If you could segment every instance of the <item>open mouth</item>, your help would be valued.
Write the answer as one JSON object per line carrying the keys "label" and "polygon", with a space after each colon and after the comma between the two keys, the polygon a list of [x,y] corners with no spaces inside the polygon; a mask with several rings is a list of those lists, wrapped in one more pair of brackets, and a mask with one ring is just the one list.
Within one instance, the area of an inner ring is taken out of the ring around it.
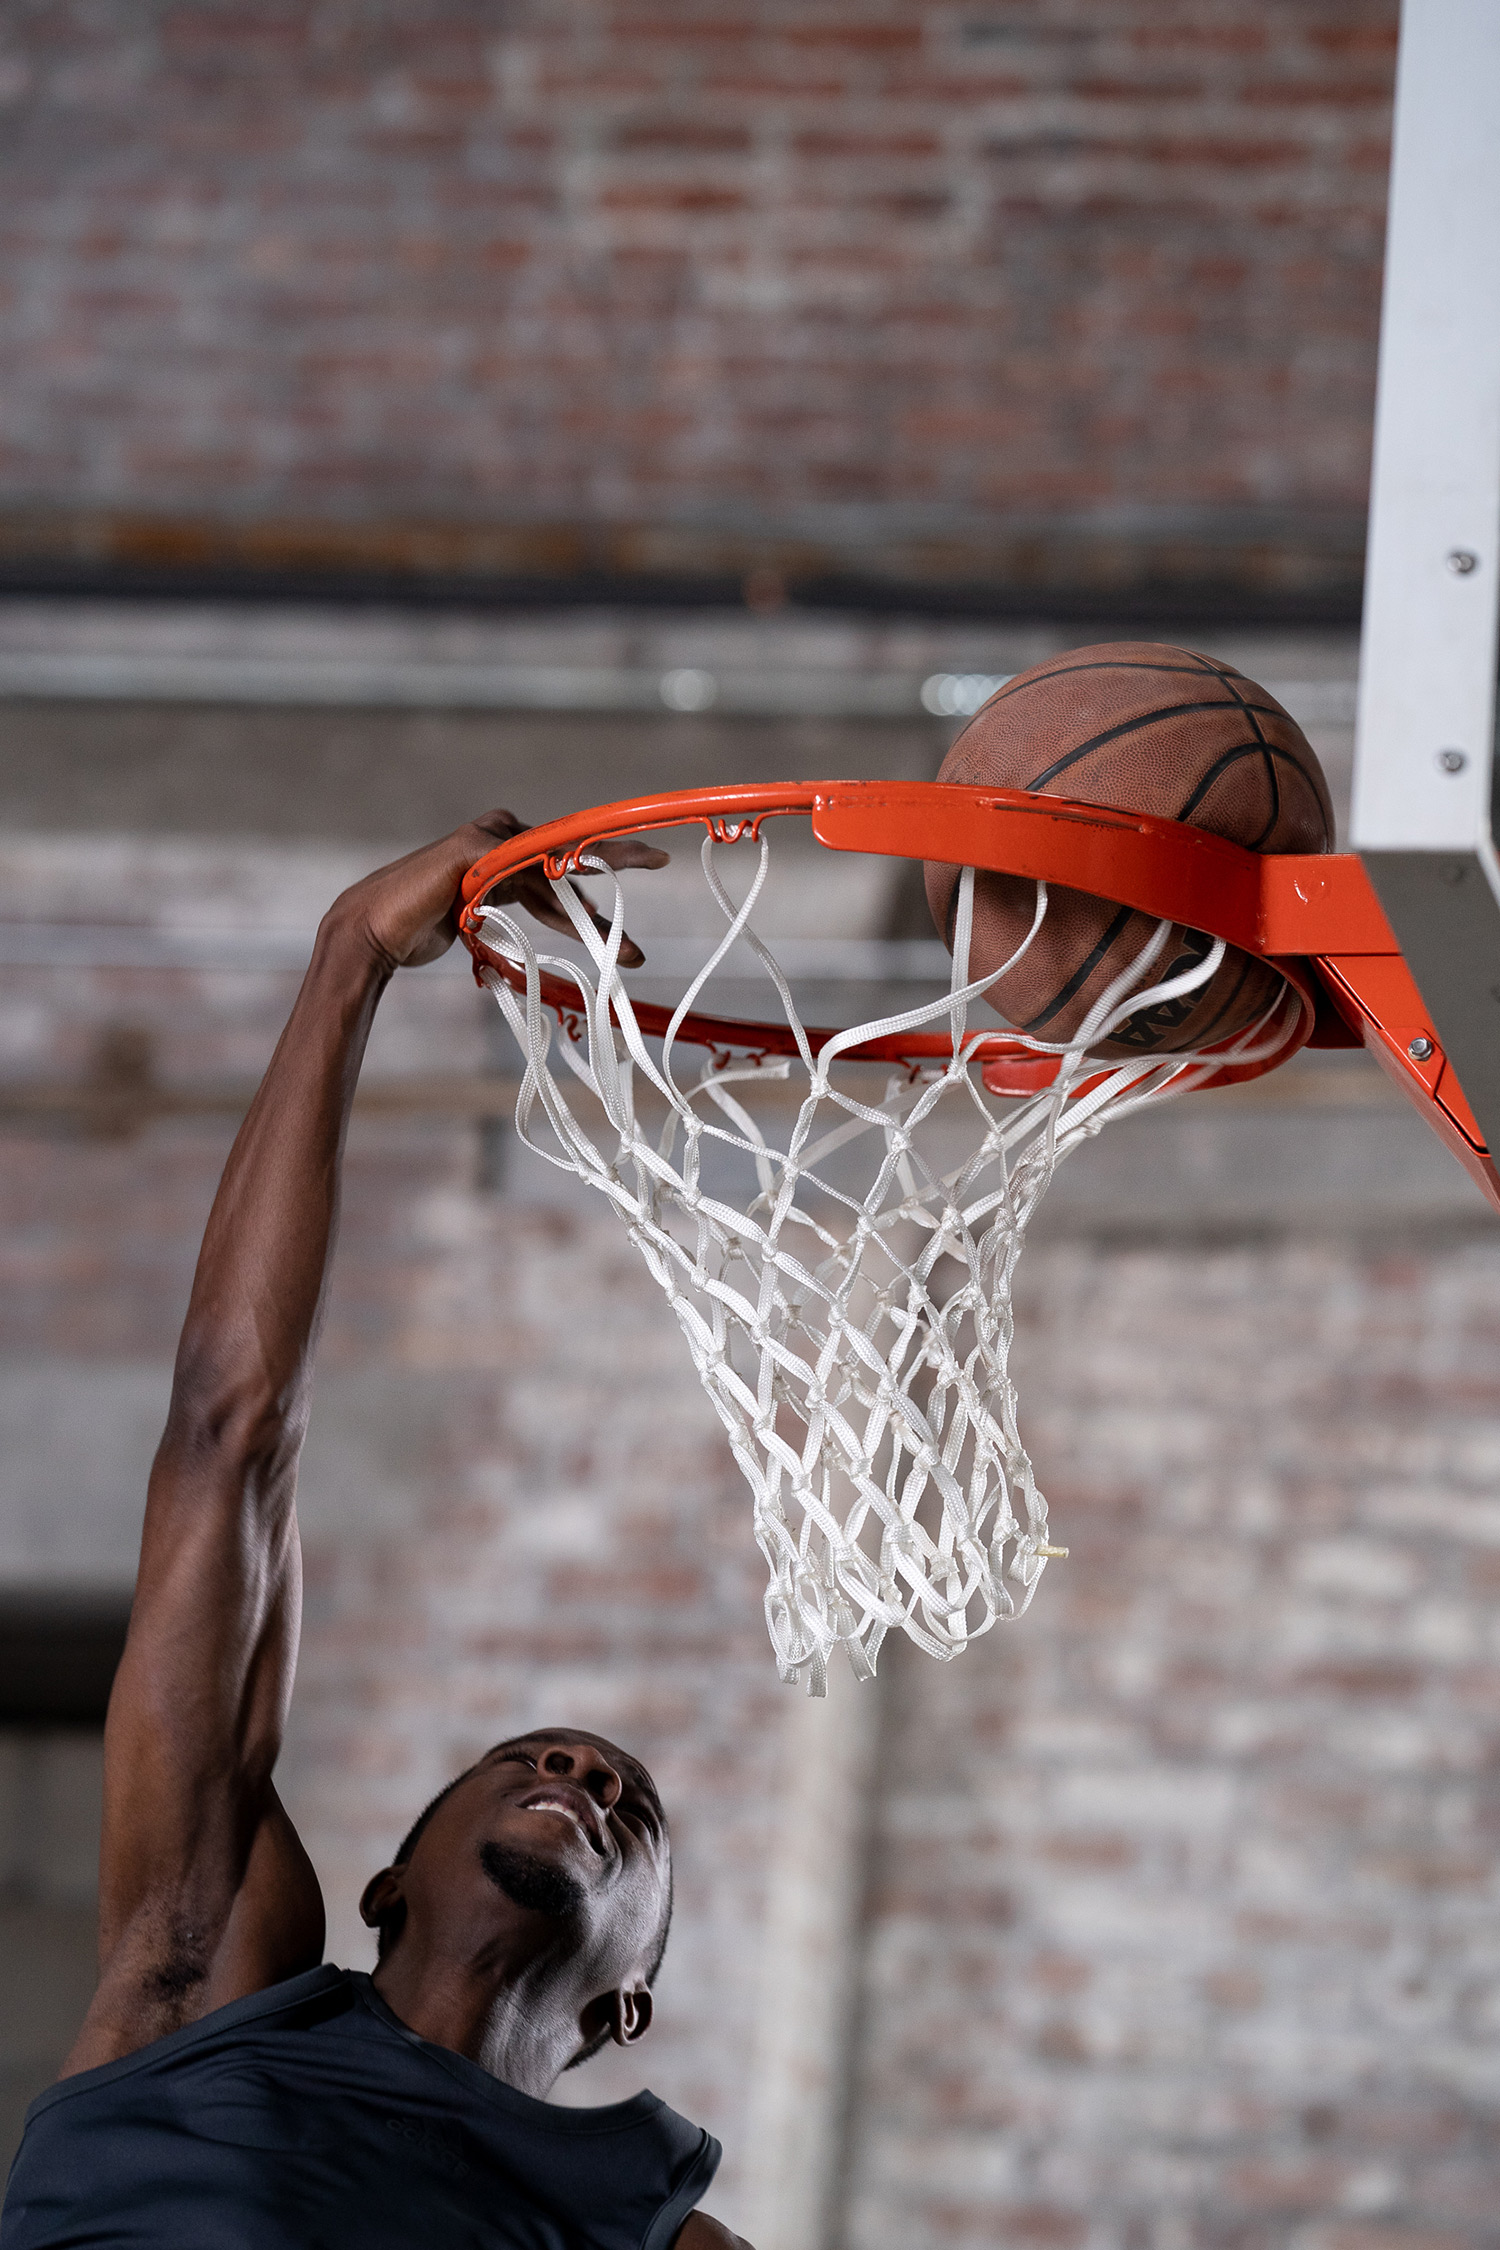
{"label": "open mouth", "polygon": [[570,1821],[582,1834],[592,1851],[603,1857],[605,1849],[593,1803],[574,1790],[553,1785],[531,1791],[520,1802],[520,1809],[533,1813],[548,1813],[561,1816]]}

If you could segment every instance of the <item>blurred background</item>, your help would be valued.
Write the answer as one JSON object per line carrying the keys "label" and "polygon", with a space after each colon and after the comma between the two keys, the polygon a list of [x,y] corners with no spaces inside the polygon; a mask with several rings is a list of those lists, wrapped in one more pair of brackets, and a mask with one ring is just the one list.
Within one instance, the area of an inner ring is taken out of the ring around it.
{"label": "blurred background", "polygon": [[[199,1233],[228,1143],[290,1003],[319,912],[350,877],[492,803],[536,817],[646,789],[796,774],[928,776],[988,685],[1057,648],[1119,636],[1180,639],[1242,664],[1300,717],[1347,802],[1396,8],[1387,0],[15,0],[0,22],[0,965],[0,1322],[0,2139],[55,2070],[90,1994],[100,1723],[128,1606],[142,1498]],[[745,1492],[669,1312],[612,1216],[515,1148],[504,1028],[453,960],[403,979],[384,1005],[350,1146],[346,1225],[303,1482],[308,1619],[285,1791],[329,1891],[332,1959],[369,1965],[353,1902],[427,1795],[499,1735],[563,1715],[618,1736],[655,1765],[676,1821],[679,1912],[650,2043],[565,2080],[559,2099],[605,2102],[647,2081],[727,2144],[711,2206],[765,2250],[1426,2249],[1493,2239],[1500,1735],[1500,1247],[1480,1197],[1361,1056],[1326,1054],[1107,1136],[1061,1173],[1020,1268],[1016,1356],[1026,1434],[1070,1554],[1025,1619],[944,1668],[894,1648],[875,1687],[812,1704],[776,1684]],[[869,943],[843,1005],[931,971],[932,933],[910,882],[847,879],[790,850],[782,934]]]}

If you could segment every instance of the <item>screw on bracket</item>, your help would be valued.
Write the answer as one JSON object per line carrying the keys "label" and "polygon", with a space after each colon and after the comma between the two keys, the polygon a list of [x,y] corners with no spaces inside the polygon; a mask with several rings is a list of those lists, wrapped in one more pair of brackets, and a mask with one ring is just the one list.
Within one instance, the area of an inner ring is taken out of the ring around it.
{"label": "screw on bracket", "polygon": [[1478,567],[1479,558],[1473,551],[1462,548],[1455,548],[1447,553],[1446,562],[1448,570],[1455,575],[1464,576],[1472,574]]}
{"label": "screw on bracket", "polygon": [[1468,762],[1467,753],[1453,747],[1438,752],[1436,762],[1442,771],[1451,775],[1462,772],[1466,767]]}
{"label": "screw on bracket", "polygon": [[1435,1051],[1435,1044],[1431,1038],[1423,1035],[1411,1040],[1407,1052],[1411,1059],[1420,1063],[1430,1060]]}

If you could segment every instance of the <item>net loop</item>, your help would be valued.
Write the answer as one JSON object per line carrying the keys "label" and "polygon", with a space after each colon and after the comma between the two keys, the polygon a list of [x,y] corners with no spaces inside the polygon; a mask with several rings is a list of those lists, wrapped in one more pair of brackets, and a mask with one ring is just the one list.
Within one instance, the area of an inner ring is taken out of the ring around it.
{"label": "net loop", "polygon": [[[1011,1357],[1014,1272],[1030,1221],[1062,1158],[1113,1120],[1202,1084],[1228,1061],[1256,1062],[1292,1042],[1303,1000],[1290,988],[1260,1020],[1215,1052],[1103,1061],[1092,1051],[1131,1015],[1191,993],[1218,972],[1223,940],[1178,974],[1150,984],[1173,929],[1161,921],[1136,959],[1101,995],[1071,1043],[1012,1038],[1058,1068],[1045,1090],[1012,1098],[989,1093],[980,1075],[991,1030],[970,1028],[970,1005],[1021,961],[1046,923],[1047,886],[1038,882],[1031,929],[1006,963],[971,979],[974,870],[960,876],[948,993],[812,1042],[788,980],[753,918],[768,878],[771,842],[758,821],[714,825],[701,848],[706,887],[724,924],[652,1050],[623,981],[624,907],[620,883],[596,851],[570,852],[568,865],[613,887],[603,932],[561,870],[551,879],[586,959],[539,952],[528,929],[503,907],[482,903],[480,971],[524,1057],[515,1131],[533,1153],[588,1182],[613,1205],[672,1309],[752,1496],[755,1536],[767,1565],[766,1623],[781,1676],[821,1694],[836,1651],[867,1678],[891,1630],[944,1661],[1029,1607],[1052,1556],[1046,1504],[1020,1436]],[[752,1061],[720,1044],[690,1049],[680,1035],[712,976],[746,947],[773,990],[796,1052]],[[881,1087],[850,1050],[938,1024],[952,1043],[947,1059],[887,1065]],[[756,853],[751,879],[737,905],[715,859],[719,850]]]}

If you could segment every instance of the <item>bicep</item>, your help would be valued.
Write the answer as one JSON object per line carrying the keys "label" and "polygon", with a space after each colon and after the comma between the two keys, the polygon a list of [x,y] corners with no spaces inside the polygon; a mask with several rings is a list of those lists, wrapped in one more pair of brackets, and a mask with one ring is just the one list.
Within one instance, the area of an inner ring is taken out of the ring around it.
{"label": "bicep", "polygon": [[182,1458],[165,1446],[153,1473],[135,1604],[106,1725],[100,1908],[101,2009],[106,2000],[115,2035],[135,2045],[305,1966],[321,1952],[321,1902],[315,1876],[271,1783],[291,1686],[300,1614],[300,1567],[290,1481],[282,1503],[256,1488],[253,1467],[205,1447]]}
{"label": "bicep", "polygon": [[146,1895],[102,1961],[99,1985],[61,2077],[118,2059],[224,2005],[319,1964],[325,1937],[322,1895],[311,1862],[274,1790],[267,1790],[268,1800],[246,1855],[244,1872],[224,1917],[206,1942],[188,1901],[169,1891]]}

